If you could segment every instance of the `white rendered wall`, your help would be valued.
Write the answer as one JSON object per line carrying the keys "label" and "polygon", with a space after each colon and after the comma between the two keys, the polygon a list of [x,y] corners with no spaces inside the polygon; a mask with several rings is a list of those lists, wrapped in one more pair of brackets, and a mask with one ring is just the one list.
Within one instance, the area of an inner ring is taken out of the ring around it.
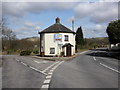
{"label": "white rendered wall", "polygon": [[43,51],[41,50],[43,52],[45,52],[45,34],[41,34],[41,49],[43,46]]}
{"label": "white rendered wall", "polygon": [[[62,40],[63,46],[65,43],[69,43],[73,45],[74,46],[70,49],[72,49],[72,53],[70,54],[74,55],[75,53],[75,34],[71,33],[62,33],[62,38],[63,36]],[[67,41],[65,41],[65,39],[64,35],[68,35],[69,40]],[[65,50],[66,50],[66,49],[65,48]],[[66,54],[65,53],[65,55],[66,55]]]}
{"label": "white rendered wall", "polygon": [[[54,34],[62,34],[62,42],[61,42],[64,46],[65,43],[69,43],[73,45],[74,47],[72,47],[72,54],[71,52],[72,55],[75,54],[75,38],[75,34],[71,33],[45,33],[44,35],[44,39],[43,39],[45,44],[44,45],[45,55],[54,56],[52,55],[57,55],[59,53],[60,56],[60,49],[59,51],[57,42],[54,41]],[[55,48],[55,54],[50,54],[50,48]],[[69,41],[65,41],[65,39],[64,35],[68,35]],[[65,56],[66,54],[66,47],[64,53],[65,51]]]}

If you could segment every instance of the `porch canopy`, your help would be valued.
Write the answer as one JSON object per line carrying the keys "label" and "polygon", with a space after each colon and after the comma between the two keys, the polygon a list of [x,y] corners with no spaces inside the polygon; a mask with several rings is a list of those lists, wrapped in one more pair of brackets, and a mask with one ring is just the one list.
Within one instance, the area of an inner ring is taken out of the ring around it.
{"label": "porch canopy", "polygon": [[63,45],[62,48],[69,46],[73,47],[73,45],[69,43],[67,43]]}
{"label": "porch canopy", "polygon": [[[66,56],[71,56],[72,54],[72,47],[74,46],[69,43],[67,43],[63,45],[62,48],[64,49],[65,55]],[[65,50],[65,48],[66,48],[66,49]]]}

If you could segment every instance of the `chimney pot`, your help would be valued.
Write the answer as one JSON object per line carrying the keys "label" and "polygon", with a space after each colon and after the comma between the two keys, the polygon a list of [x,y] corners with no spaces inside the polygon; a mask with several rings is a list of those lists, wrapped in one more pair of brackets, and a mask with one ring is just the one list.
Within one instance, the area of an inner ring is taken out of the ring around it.
{"label": "chimney pot", "polygon": [[58,16],[56,19],[56,23],[60,23],[60,18]]}

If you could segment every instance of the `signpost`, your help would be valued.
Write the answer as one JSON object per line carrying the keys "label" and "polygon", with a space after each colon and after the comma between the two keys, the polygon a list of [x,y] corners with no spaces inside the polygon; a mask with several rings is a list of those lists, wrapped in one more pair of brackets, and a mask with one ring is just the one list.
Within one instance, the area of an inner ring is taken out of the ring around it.
{"label": "signpost", "polygon": [[58,51],[57,49],[58,55],[59,53],[59,49],[61,53],[62,44],[63,46],[62,41],[62,34],[54,34],[54,40],[57,44]]}
{"label": "signpost", "polygon": [[57,41],[61,41],[62,39],[62,34],[54,34],[54,40]]}

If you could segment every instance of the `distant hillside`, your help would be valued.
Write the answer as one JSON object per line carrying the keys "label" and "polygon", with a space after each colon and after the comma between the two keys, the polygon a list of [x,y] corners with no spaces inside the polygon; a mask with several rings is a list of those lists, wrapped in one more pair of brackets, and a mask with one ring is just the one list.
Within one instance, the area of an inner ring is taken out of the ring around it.
{"label": "distant hillside", "polygon": [[[99,44],[103,43],[104,44],[108,44],[109,43],[108,38],[109,37],[98,37],[94,38],[88,38],[84,39],[88,42],[86,43],[95,43],[95,42]],[[31,41],[35,42],[40,40],[40,37],[30,37],[22,39],[23,40]]]}
{"label": "distant hillside", "polygon": [[95,38],[90,38],[84,39],[88,42],[86,43],[96,43],[101,45],[102,44],[106,45],[110,43],[109,42],[108,37],[99,37]]}
{"label": "distant hillside", "polygon": [[23,40],[31,41],[35,42],[40,40],[40,38],[38,37],[31,37],[22,39]]}

